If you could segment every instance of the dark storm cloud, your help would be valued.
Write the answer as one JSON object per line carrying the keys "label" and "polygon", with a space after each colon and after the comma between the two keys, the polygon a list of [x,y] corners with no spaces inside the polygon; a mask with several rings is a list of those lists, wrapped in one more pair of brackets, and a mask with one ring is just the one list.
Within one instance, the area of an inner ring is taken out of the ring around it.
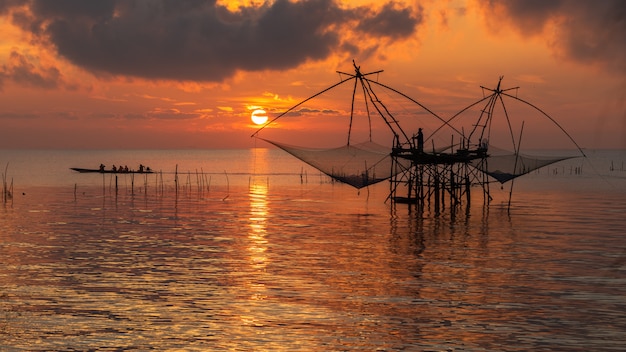
{"label": "dark storm cloud", "polygon": [[422,19],[422,9],[418,7],[417,18],[413,17],[410,9],[406,8],[396,8],[393,3],[388,3],[383,6],[381,11],[373,16],[364,18],[357,27],[357,29],[371,35],[393,38],[404,38],[413,34],[416,26]]}
{"label": "dark storm cloud", "polygon": [[[333,0],[308,0],[296,2],[281,0],[267,3],[260,7],[242,7],[234,13],[212,1],[147,0],[99,0],[95,1],[73,0],[23,0],[32,9],[29,17],[16,9],[12,20],[54,46],[60,55],[79,66],[96,73],[142,77],[150,79],[167,79],[205,81],[219,81],[231,76],[238,70],[256,70],[293,68],[307,61],[324,59],[333,53],[348,47],[358,50],[358,46],[346,46],[339,34],[339,28],[354,28],[372,38],[395,40],[412,36],[422,19],[421,12],[415,15],[408,9],[389,4],[376,13],[367,8],[342,8]],[[14,1],[0,0],[0,10],[14,4]]]}
{"label": "dark storm cloud", "polygon": [[558,30],[556,41],[551,43],[558,52],[568,58],[584,64],[599,64],[610,70],[626,73],[626,1],[620,0],[587,1],[582,0],[492,0],[489,6],[502,5],[507,15],[505,20],[509,21],[524,34],[533,35],[541,33],[548,22],[555,21]]}
{"label": "dark storm cloud", "polygon": [[115,2],[106,0],[91,1],[69,0],[56,0],[52,1],[46,0],[36,0],[32,2],[31,9],[34,15],[39,18],[62,17],[72,17],[76,18],[81,17],[97,18],[110,15],[115,10]]}
{"label": "dark storm cloud", "polygon": [[0,14],[1,14],[5,13],[8,9],[12,8],[12,7],[21,5],[24,1],[22,0],[0,0]]}

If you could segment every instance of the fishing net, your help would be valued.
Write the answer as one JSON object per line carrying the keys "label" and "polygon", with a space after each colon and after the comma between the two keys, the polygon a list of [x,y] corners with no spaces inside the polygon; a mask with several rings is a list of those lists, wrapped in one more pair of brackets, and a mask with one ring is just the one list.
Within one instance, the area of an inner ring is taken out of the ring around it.
{"label": "fishing net", "polygon": [[347,145],[340,147],[327,149],[319,148],[308,148],[280,143],[263,139],[276,146],[324,173],[325,174],[336,180],[350,185],[358,189],[374,184],[392,177],[392,161],[389,148],[370,141],[357,144]]}
{"label": "fishing net", "polygon": [[487,159],[477,159],[472,161],[471,165],[503,184],[517,177],[521,176],[545,166],[574,157],[570,156],[537,156],[518,154],[502,149],[490,145]]}
{"label": "fishing net", "polygon": [[[408,170],[411,166],[411,160],[399,158],[395,162],[402,164],[402,168],[392,168],[392,159],[389,147],[386,147],[371,141],[334,148],[310,148],[281,143],[269,140],[263,139],[317,169],[336,180],[350,185],[358,189],[369,186],[390,178],[396,174],[393,170]],[[540,168],[560,161],[572,158],[572,156],[538,156],[519,154],[496,147],[490,146],[487,157],[469,161],[470,165],[501,183],[505,183],[515,178],[526,174]],[[430,156],[441,156],[440,151],[434,151]]]}

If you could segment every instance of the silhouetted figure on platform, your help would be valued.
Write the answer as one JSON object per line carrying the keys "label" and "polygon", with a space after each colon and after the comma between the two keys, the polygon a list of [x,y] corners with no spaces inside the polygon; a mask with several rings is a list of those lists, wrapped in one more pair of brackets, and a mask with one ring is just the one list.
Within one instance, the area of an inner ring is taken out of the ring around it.
{"label": "silhouetted figure on platform", "polygon": [[422,153],[424,148],[424,140],[422,130],[422,128],[419,128],[417,135],[417,149],[419,153]]}

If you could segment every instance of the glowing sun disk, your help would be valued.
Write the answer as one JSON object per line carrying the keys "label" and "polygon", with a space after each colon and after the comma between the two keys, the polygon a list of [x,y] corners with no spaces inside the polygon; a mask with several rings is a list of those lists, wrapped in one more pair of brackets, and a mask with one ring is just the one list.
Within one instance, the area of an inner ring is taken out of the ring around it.
{"label": "glowing sun disk", "polygon": [[268,121],[268,117],[266,111],[261,109],[257,109],[252,112],[251,117],[252,122],[258,125],[264,124]]}

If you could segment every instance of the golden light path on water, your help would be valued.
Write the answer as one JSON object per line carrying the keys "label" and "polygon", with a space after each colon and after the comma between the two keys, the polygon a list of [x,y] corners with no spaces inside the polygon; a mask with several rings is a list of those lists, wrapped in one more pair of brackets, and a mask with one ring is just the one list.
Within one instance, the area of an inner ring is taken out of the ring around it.
{"label": "golden light path on water", "polygon": [[[626,223],[626,170],[612,171],[609,187],[590,174],[575,175],[566,164],[519,179],[510,212],[503,205],[509,190],[492,187],[493,203],[485,207],[480,200],[467,209],[433,211],[428,205],[423,210],[385,204],[388,186],[383,184],[361,191],[317,177],[297,175],[302,166],[269,149],[215,152],[210,188],[184,184],[176,193],[169,173],[163,194],[152,178],[135,191],[121,175],[119,191],[109,188],[109,179],[80,177],[76,195],[73,185],[22,188],[12,204],[0,206],[0,351],[45,350],[235,350],[258,351],[301,350],[447,350],[491,351],[550,350],[587,351],[620,350],[624,342],[626,300],[626,244],[623,234]],[[227,183],[223,170],[235,160],[245,172],[231,173]],[[40,166],[53,159],[48,151],[32,164]],[[172,153],[172,166],[191,152]],[[117,161],[138,153],[114,156]],[[205,160],[207,152],[196,154]]]}
{"label": "golden light path on water", "polygon": [[[266,297],[266,289],[265,282],[267,281],[266,268],[269,260],[266,252],[268,248],[267,229],[268,214],[269,210],[268,201],[268,178],[254,174],[250,177],[249,186],[249,199],[250,209],[248,238],[249,262],[253,276],[248,283],[251,294],[250,299],[257,301],[263,301]],[[260,165],[260,169],[265,172],[267,168],[267,149],[253,149],[255,155],[253,160],[255,171]],[[242,323],[246,325],[261,325],[263,324],[253,316],[242,316]]]}

